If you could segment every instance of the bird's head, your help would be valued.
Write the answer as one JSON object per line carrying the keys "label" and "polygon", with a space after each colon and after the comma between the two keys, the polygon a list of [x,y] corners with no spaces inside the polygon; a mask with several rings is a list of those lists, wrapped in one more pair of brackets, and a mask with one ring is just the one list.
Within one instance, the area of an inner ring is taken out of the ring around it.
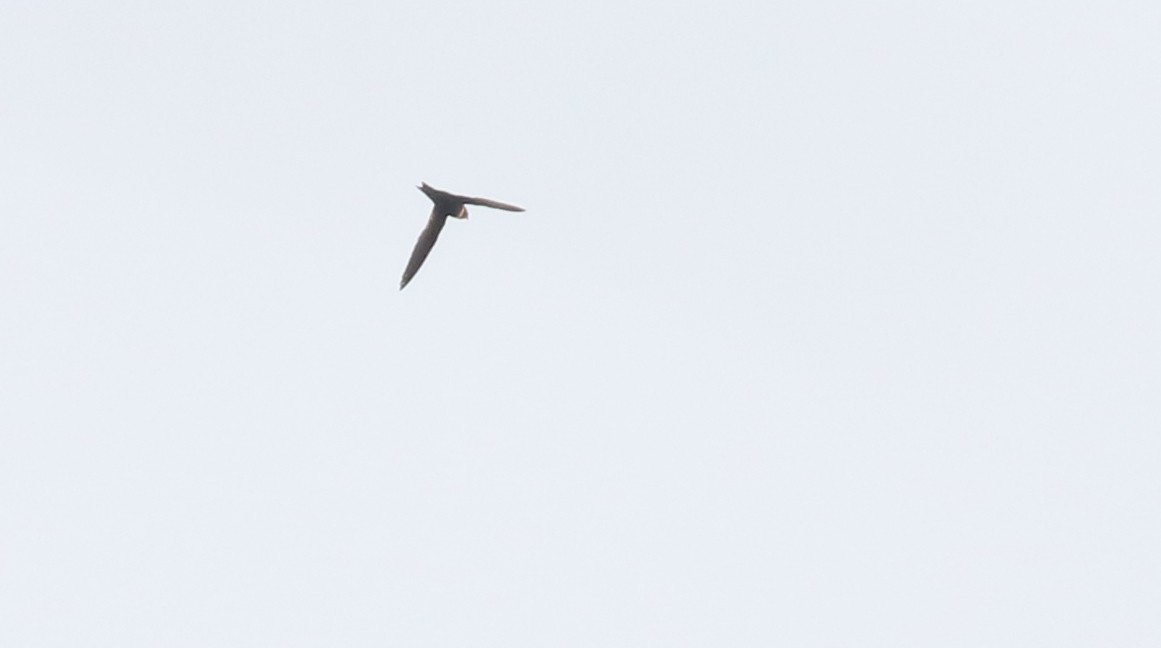
{"label": "bird's head", "polygon": [[466,206],[461,205],[457,213],[451,215],[456,218],[463,219],[468,219],[468,211]]}

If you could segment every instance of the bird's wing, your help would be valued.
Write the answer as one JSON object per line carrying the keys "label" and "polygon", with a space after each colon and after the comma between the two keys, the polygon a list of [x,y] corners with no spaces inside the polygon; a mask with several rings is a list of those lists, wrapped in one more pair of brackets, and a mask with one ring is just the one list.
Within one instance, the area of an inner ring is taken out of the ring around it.
{"label": "bird's wing", "polygon": [[525,211],[523,208],[516,206],[484,198],[472,197],[458,197],[462,203],[467,204],[484,206],[492,208],[516,212],[521,212]]}
{"label": "bird's wing", "polygon": [[436,242],[446,220],[447,216],[434,209],[426,226],[418,238],[401,280],[400,291],[405,287],[418,271]]}

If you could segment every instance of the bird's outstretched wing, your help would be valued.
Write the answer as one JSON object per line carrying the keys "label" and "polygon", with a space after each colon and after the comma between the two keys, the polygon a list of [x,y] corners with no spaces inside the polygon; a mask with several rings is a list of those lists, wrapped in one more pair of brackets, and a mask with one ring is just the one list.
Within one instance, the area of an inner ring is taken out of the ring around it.
{"label": "bird's outstretched wing", "polygon": [[492,208],[516,212],[521,212],[525,211],[523,208],[489,199],[476,197],[458,197],[462,203],[467,204],[484,206]]}
{"label": "bird's outstretched wing", "polygon": [[426,226],[420,235],[413,250],[401,280],[400,291],[404,288],[419,270],[436,242],[446,220],[447,216],[434,209]]}

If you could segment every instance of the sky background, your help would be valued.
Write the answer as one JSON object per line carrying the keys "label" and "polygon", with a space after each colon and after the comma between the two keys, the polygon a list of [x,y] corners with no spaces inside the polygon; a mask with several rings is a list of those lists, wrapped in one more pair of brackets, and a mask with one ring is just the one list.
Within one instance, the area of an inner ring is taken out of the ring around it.
{"label": "sky background", "polygon": [[[819,2],[32,2],[0,0],[0,645],[16,647],[389,646],[1158,646],[1161,640],[1161,4],[1129,1]],[[426,265],[403,293],[397,281],[430,209],[419,182],[525,206],[519,214],[475,208],[469,221],[450,221]]]}

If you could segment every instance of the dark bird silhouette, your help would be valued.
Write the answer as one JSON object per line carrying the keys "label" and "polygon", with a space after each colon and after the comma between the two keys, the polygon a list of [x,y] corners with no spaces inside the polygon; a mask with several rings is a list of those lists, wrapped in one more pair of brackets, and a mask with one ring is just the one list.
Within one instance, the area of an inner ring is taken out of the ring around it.
{"label": "dark bird silhouette", "polygon": [[400,291],[408,284],[421,267],[435,243],[448,217],[467,219],[469,214],[466,205],[477,205],[521,213],[523,208],[489,199],[456,195],[436,189],[423,182],[418,188],[432,200],[434,205],[427,224],[417,241],[402,277]]}

